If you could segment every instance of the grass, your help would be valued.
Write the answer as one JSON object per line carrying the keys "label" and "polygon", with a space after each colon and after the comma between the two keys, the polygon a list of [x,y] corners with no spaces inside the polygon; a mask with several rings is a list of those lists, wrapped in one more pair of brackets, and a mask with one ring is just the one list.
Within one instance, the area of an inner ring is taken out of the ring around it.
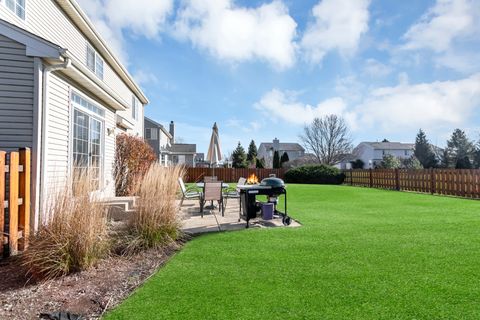
{"label": "grass", "polygon": [[105,319],[477,319],[480,311],[480,202],[436,196],[338,186],[289,185],[289,212],[303,223],[303,228],[259,229],[205,235],[192,240],[161,270],[119,307],[107,315]]}

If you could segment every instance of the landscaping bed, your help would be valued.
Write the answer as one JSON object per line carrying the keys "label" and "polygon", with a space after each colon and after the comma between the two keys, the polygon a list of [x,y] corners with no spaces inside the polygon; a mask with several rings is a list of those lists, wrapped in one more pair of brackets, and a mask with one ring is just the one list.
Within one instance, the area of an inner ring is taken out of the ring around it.
{"label": "landscaping bed", "polygon": [[40,313],[50,313],[58,311],[67,311],[84,316],[84,319],[97,319],[106,311],[113,308],[130,295],[132,291],[140,285],[149,277],[174,254],[181,244],[175,243],[162,250],[151,249],[129,257],[115,256],[102,260],[94,267],[88,270],[45,282],[33,283],[26,277],[26,270],[20,267],[19,258],[11,258],[0,262],[0,319],[39,319]]}

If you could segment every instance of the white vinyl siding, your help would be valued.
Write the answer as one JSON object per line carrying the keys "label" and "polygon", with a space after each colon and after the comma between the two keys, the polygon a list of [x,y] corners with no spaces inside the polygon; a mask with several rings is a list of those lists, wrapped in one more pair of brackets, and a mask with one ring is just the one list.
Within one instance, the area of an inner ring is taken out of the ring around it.
{"label": "white vinyl siding", "polygon": [[33,139],[33,94],[34,88],[33,76],[34,72],[33,65],[33,58],[26,57],[25,46],[5,37],[0,35],[0,150],[12,150],[24,147],[32,147]]}
{"label": "white vinyl siding", "polygon": [[[50,75],[49,98],[49,103],[47,157],[47,177],[49,190],[59,190],[66,182],[74,162],[73,155],[73,128],[75,104],[71,101],[76,95],[86,97],[90,105],[94,105],[104,112],[104,117],[98,117],[102,122],[102,131],[100,135],[100,139],[102,144],[101,151],[103,158],[101,172],[101,192],[106,196],[114,196],[114,188],[112,176],[115,147],[115,139],[114,135],[105,135],[106,128],[110,128],[115,127],[115,115],[113,111],[109,109],[85,95],[80,88],[64,79],[54,73]],[[81,110],[87,113],[96,113],[87,106],[87,109],[80,107]]]}
{"label": "white vinyl siding", "polygon": [[[28,31],[52,42],[64,48],[77,59],[83,62],[87,67],[87,49],[89,41],[75,25],[57,5],[57,1],[49,0],[26,0],[27,9],[26,14],[26,19],[22,20],[5,7],[5,10],[0,10],[0,19],[3,19]],[[130,104],[131,99],[133,92],[129,88],[111,67],[108,63],[103,62],[103,82],[114,91],[126,104]],[[136,125],[134,134],[138,134],[143,137],[143,125]],[[121,115],[128,119],[132,119],[131,110],[127,110]],[[139,110],[139,120],[142,117],[141,110]],[[3,7],[6,0],[0,0]],[[99,64],[98,69],[102,67]]]}

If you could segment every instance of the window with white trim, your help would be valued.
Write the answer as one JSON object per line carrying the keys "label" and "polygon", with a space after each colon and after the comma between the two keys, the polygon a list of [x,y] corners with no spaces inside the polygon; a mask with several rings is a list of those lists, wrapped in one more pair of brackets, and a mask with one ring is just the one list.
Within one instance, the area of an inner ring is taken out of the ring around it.
{"label": "window with white trim", "polygon": [[24,20],[25,20],[25,1],[27,0],[6,0],[6,6],[12,11],[20,18]]}
{"label": "window with white trim", "polygon": [[87,67],[93,72],[101,79],[103,80],[104,72],[104,62],[100,55],[99,55],[91,45],[87,44]]}
{"label": "window with white trim", "polygon": [[103,121],[104,111],[77,94],[72,92],[73,119],[72,156],[73,178],[88,173],[94,189],[98,189],[101,187],[102,165],[103,129],[104,125]]}
{"label": "window with white trim", "polygon": [[138,112],[139,102],[135,96],[136,95],[132,95],[132,118],[136,120],[138,119]]}
{"label": "window with white trim", "polygon": [[145,131],[145,138],[149,140],[158,140],[157,133],[158,130],[154,128],[146,128]]}

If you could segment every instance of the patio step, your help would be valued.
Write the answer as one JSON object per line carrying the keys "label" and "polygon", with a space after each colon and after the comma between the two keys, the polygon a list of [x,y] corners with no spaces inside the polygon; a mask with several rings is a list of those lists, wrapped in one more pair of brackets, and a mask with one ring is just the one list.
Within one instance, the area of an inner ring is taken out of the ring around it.
{"label": "patio step", "polygon": [[136,197],[113,197],[111,198],[107,198],[102,201],[108,209],[109,218],[115,221],[120,221],[126,219],[130,213],[134,212],[136,205]]}

